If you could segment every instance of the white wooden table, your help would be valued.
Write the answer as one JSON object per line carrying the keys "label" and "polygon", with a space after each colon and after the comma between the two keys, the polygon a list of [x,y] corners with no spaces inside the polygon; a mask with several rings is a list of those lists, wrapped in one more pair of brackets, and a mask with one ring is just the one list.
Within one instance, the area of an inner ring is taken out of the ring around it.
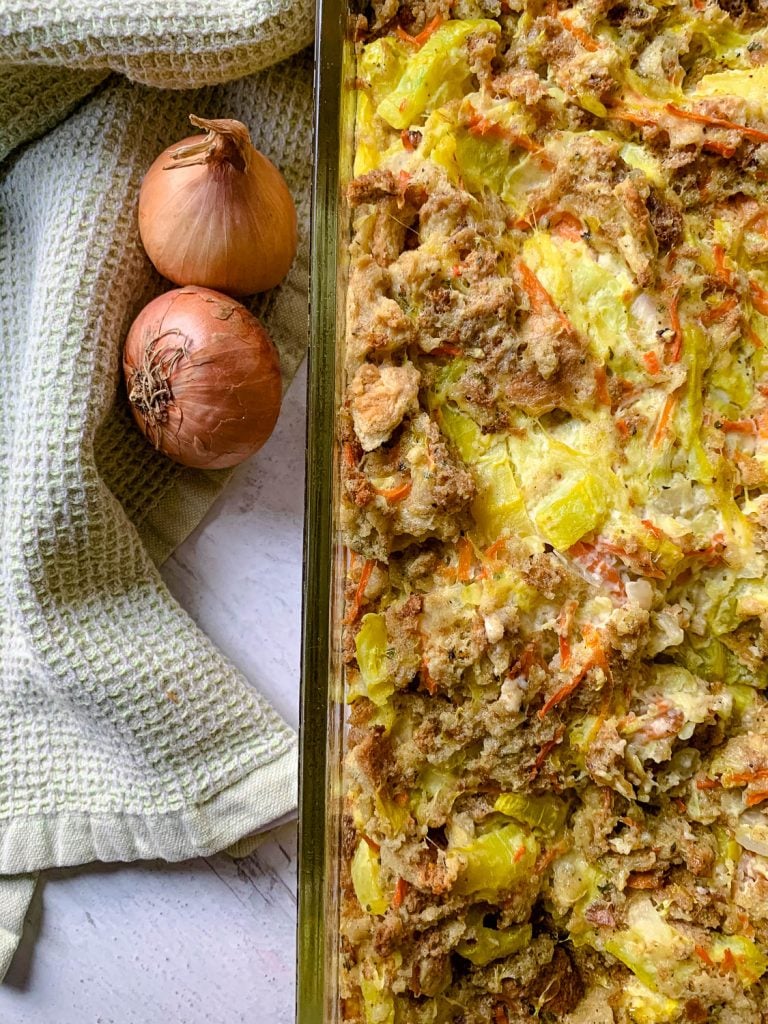
{"label": "white wooden table", "polygon": [[[0,993],[0,1024],[288,1024],[294,1020],[296,825],[286,825],[270,835],[251,857],[236,862],[223,855],[175,865],[157,863],[90,867],[49,872],[35,899],[20,948]],[[264,449],[240,469],[204,522],[166,564],[162,572],[172,592],[198,623],[295,728],[298,721],[304,450],[305,371],[303,367],[289,389],[276,431]]]}

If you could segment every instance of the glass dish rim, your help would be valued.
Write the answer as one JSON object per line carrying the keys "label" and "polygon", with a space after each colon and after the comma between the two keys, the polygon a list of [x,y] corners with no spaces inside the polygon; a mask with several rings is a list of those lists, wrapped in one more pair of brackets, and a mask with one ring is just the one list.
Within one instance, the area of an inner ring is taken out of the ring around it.
{"label": "glass dish rim", "polygon": [[334,777],[340,775],[339,736],[341,718],[339,702],[333,699],[333,617],[336,546],[334,487],[336,472],[337,345],[339,308],[338,279],[342,246],[342,112],[344,105],[344,61],[352,46],[345,42],[347,17],[351,10],[348,0],[317,0],[314,79],[314,133],[310,241],[310,309],[306,418],[304,560],[302,599],[302,640],[299,762],[299,850],[297,879],[296,1024],[325,1024],[336,1019],[338,967],[332,922],[336,909],[339,832]]}

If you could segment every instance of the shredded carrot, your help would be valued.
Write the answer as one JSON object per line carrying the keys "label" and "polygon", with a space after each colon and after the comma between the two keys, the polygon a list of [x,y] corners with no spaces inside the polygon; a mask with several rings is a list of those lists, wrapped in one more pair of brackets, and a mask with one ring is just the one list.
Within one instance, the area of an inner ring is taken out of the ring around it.
{"label": "shredded carrot", "polygon": [[746,798],[746,806],[749,808],[757,805],[768,799],[768,791],[759,791],[748,794]]}
{"label": "shredded carrot", "polygon": [[622,395],[622,402],[632,398],[636,397],[641,393],[641,389],[638,387],[631,381],[624,377],[615,374],[615,382],[620,388]]}
{"label": "shredded carrot", "polygon": [[629,551],[619,546],[602,541],[601,546],[611,553],[615,554],[634,571],[648,578],[662,579],[666,578],[666,573],[654,565],[650,553],[635,552]]}
{"label": "shredded carrot", "polygon": [[673,800],[673,801],[678,811],[682,814],[687,814],[687,807],[685,803],[682,799],[677,798]]}
{"label": "shredded carrot", "polygon": [[598,398],[601,403],[607,406],[611,407],[611,398],[607,383],[607,374],[605,366],[597,366],[594,373],[596,388],[596,393]]}
{"label": "shredded carrot", "polygon": [[589,624],[585,624],[581,629],[590,652],[588,658],[578,673],[550,696],[543,706],[537,713],[539,719],[543,719],[550,710],[573,693],[590,669],[599,666],[609,673],[609,668],[600,631]]}
{"label": "shredded carrot", "polygon": [[665,534],[664,531],[650,520],[642,518],[641,523],[655,538],[660,540],[665,538]]}
{"label": "shredded carrot", "polygon": [[[472,108],[472,113],[467,123],[467,127],[470,133],[476,136],[498,138],[530,153],[539,155],[543,153],[543,146],[523,133],[516,132],[504,125],[490,120]],[[555,166],[547,155],[543,155],[542,160],[551,167]]]}
{"label": "shredded carrot", "polygon": [[412,481],[410,479],[397,487],[386,489],[374,488],[374,491],[385,498],[389,502],[393,503],[404,499],[409,495],[412,489]]}
{"label": "shredded carrot", "polygon": [[679,314],[680,289],[677,289],[670,302],[669,313],[671,326],[674,333],[672,342],[671,355],[672,362],[679,362],[682,354],[683,337]]}
{"label": "shredded carrot", "polygon": [[356,464],[356,459],[354,445],[349,442],[344,442],[342,446],[342,454],[343,460],[347,468],[350,469],[354,468]]}
{"label": "shredded carrot", "polygon": [[461,276],[462,272],[461,264],[454,264],[451,269],[451,273],[453,278],[457,278]]}
{"label": "shredded carrot", "polygon": [[621,106],[611,107],[608,113],[609,118],[629,123],[639,127],[658,127],[658,120],[647,115],[635,113]]}
{"label": "shredded carrot", "polygon": [[531,667],[539,662],[539,658],[535,642],[530,642],[525,647],[519,662],[519,670],[527,676],[530,671]]}
{"label": "shredded carrot", "polygon": [[[705,548],[699,549],[688,550],[684,553],[689,557],[695,557],[707,560],[711,564],[715,564],[722,560],[725,539],[723,534],[719,532],[713,535],[712,543]],[[685,582],[691,577],[682,574],[676,578],[678,583]]]}
{"label": "shredded carrot", "polygon": [[345,624],[350,624],[355,622],[359,614],[364,598],[364,594],[372,573],[375,563],[375,559],[367,559],[363,566],[356,591],[348,613],[344,620]]}
{"label": "shredded carrot", "polygon": [[661,415],[655,429],[652,440],[652,447],[657,448],[661,442],[666,432],[675,407],[677,403],[677,392],[672,392],[666,399]]}
{"label": "shredded carrot", "polygon": [[708,326],[723,319],[727,314],[738,305],[738,296],[732,295],[717,305],[709,309],[702,314],[701,320],[704,325]]}
{"label": "shredded carrot", "polygon": [[533,312],[538,313],[542,312],[545,306],[549,306],[554,311],[566,331],[573,332],[573,328],[568,319],[556,305],[548,292],[541,283],[535,273],[520,259],[516,265],[522,279],[522,285],[529,298]]}
{"label": "shredded carrot", "polygon": [[768,291],[756,283],[753,280],[750,284],[751,300],[755,309],[762,314],[768,316]]}
{"label": "shredded carrot", "polygon": [[536,648],[536,642],[532,641],[526,645],[522,653],[513,665],[511,665],[507,671],[507,679],[514,679],[518,676],[527,676],[531,667],[539,663],[539,654]]}
{"label": "shredded carrot", "polygon": [[479,572],[479,578],[484,579],[491,575],[493,568],[493,563],[497,560],[497,556],[503,552],[506,546],[508,539],[507,537],[501,537],[487,548],[482,554],[483,561],[491,564],[485,564]]}
{"label": "shredded carrot", "polygon": [[733,282],[733,275],[731,270],[726,265],[725,260],[726,256],[724,248],[720,243],[713,244],[713,253],[716,271],[716,277],[726,285],[732,286]]}
{"label": "shredded carrot", "polygon": [[497,1004],[494,1010],[494,1024],[509,1024],[509,1020],[506,1008],[502,1004]]}
{"label": "shredded carrot", "polygon": [[641,822],[636,819],[627,815],[625,816],[620,816],[617,820],[635,830],[641,828]]}
{"label": "shredded carrot", "polygon": [[434,33],[443,23],[444,19],[441,14],[437,14],[416,36],[411,35],[399,26],[396,31],[397,37],[402,41],[420,48],[425,44]]}
{"label": "shredded carrot", "polygon": [[600,43],[591,36],[583,29],[575,25],[567,15],[561,13],[560,21],[570,34],[580,43],[582,47],[590,52],[596,52],[600,47]]}
{"label": "shredded carrot", "polygon": [[444,20],[443,16],[441,14],[437,14],[415,38],[419,46],[421,46],[428,41],[428,40],[442,24]]}
{"label": "shredded carrot", "polygon": [[716,779],[705,777],[696,780],[696,788],[701,791],[707,791],[719,788],[720,782]]}
{"label": "shredded carrot", "polygon": [[467,124],[470,134],[482,137],[487,135],[493,138],[500,138],[508,142],[513,142],[521,150],[525,150],[529,153],[541,153],[543,146],[528,136],[511,130],[497,121],[490,121],[474,110]]}
{"label": "shredded carrot", "polygon": [[711,115],[683,109],[671,103],[667,103],[665,107],[666,111],[678,117],[710,126],[736,131],[755,141],[763,143],[768,141],[768,132],[767,132]]}
{"label": "shredded carrot", "polygon": [[565,732],[564,726],[559,725],[552,739],[548,740],[543,744],[536,757],[530,773],[530,779],[535,779],[539,773],[545,761],[553,749],[561,742]]}
{"label": "shredded carrot", "polygon": [[629,437],[631,432],[630,427],[628,423],[625,419],[621,418],[615,421],[615,425],[620,435],[624,438]]}
{"label": "shredded carrot", "polygon": [[572,628],[576,612],[578,608],[578,603],[575,599],[571,599],[565,602],[557,618],[557,625],[564,632],[569,633]]}
{"label": "shredded carrot", "polygon": [[726,948],[723,955],[722,967],[727,971],[733,971],[737,970],[737,960],[730,948]]}
{"label": "shredded carrot", "polygon": [[598,666],[608,673],[609,670],[603,638],[601,631],[589,623],[585,623],[581,628],[585,640],[590,650],[590,659],[593,665]]}
{"label": "shredded carrot", "polygon": [[753,419],[730,420],[727,419],[717,420],[715,426],[726,432],[739,433],[749,435],[753,435],[757,433],[757,425]]}
{"label": "shredded carrot", "polygon": [[715,964],[706,948],[701,945],[696,945],[694,950],[696,954],[703,962],[709,966],[715,966]]}
{"label": "shredded carrot", "polygon": [[505,549],[508,539],[507,537],[500,537],[483,552],[484,557],[487,559],[492,559]]}
{"label": "shredded carrot", "polygon": [[422,659],[420,676],[421,674],[421,681],[424,687],[430,695],[434,695],[437,690],[437,684],[430,674],[428,663],[425,655]]}
{"label": "shredded carrot", "polygon": [[408,884],[404,878],[398,878],[395,889],[394,895],[392,901],[392,907],[397,910],[402,904],[405,898],[408,888]]}
{"label": "shredded carrot", "polygon": [[559,635],[559,651],[561,668],[567,668],[571,658],[571,649],[570,642],[567,636],[563,635]]}
{"label": "shredded carrot", "polygon": [[523,844],[516,850],[513,860],[516,863],[520,861],[525,855],[527,847]]}
{"label": "shredded carrot", "polygon": [[591,667],[588,661],[575,676],[551,695],[537,714],[540,720],[544,718],[549,712],[553,708],[573,693],[577,688]]}
{"label": "shredded carrot", "polygon": [[757,348],[761,348],[764,346],[761,338],[749,323],[745,323],[744,328],[745,333],[750,342]]}
{"label": "shredded carrot", "polygon": [[[668,102],[664,108],[667,113],[679,118],[714,127],[738,132],[744,136],[758,142],[768,142],[768,132],[711,115],[685,109]],[[649,113],[644,114],[631,111],[620,105],[609,110],[609,117],[644,127],[659,127],[659,118]],[[735,154],[736,147],[716,139],[705,139],[702,143],[702,147],[729,158]]]}
{"label": "shredded carrot", "polygon": [[374,852],[379,853],[381,848],[380,845],[367,835],[363,832],[362,838],[366,843]]}
{"label": "shredded carrot", "polygon": [[[596,718],[586,737],[586,746],[589,748],[597,736],[605,722],[606,715],[601,711],[599,715]],[[606,704],[606,712],[609,704],[609,700]]]}
{"label": "shredded carrot", "polygon": [[727,779],[729,785],[747,785],[750,783],[761,779],[768,778],[768,768],[761,768],[739,773],[728,773]]}
{"label": "shredded carrot", "polygon": [[768,227],[768,210],[758,205],[756,201],[751,200],[744,200],[740,205],[739,210],[744,212],[744,218],[740,228],[745,231],[749,229],[765,234]]}
{"label": "shredded carrot", "polygon": [[384,488],[372,487],[375,493],[383,497],[390,503],[395,503],[404,499],[409,495],[412,489],[412,480],[408,480],[402,484],[392,488]]}
{"label": "shredded carrot", "polygon": [[706,9],[706,0],[693,0],[693,4],[696,10],[700,11]]}
{"label": "shredded carrot", "polygon": [[581,240],[585,228],[579,218],[568,212],[563,212],[552,225],[551,232],[556,235],[570,241],[577,242]]}
{"label": "shredded carrot", "polygon": [[484,137],[488,136],[498,138],[505,140],[508,138],[508,129],[503,125],[498,122],[490,120],[472,108],[472,113],[467,123],[468,131],[475,136]]}
{"label": "shredded carrot", "polygon": [[615,568],[607,562],[595,545],[590,544],[580,541],[573,545],[567,552],[570,556],[579,560],[587,570],[600,576],[606,583],[623,592],[623,582]]}
{"label": "shredded carrot", "polygon": [[466,583],[471,579],[473,559],[473,550],[471,542],[464,536],[458,541],[458,553],[459,553],[456,578],[458,582]]}
{"label": "shredded carrot", "polygon": [[632,872],[627,878],[626,884],[628,888],[636,890],[654,890],[659,888],[659,876],[652,872]]}
{"label": "shredded carrot", "polygon": [[546,305],[552,307],[554,304],[549,294],[540,282],[532,270],[522,261],[518,261],[517,267],[522,278],[523,286],[529,298],[533,312],[537,313],[542,312]]}
{"label": "shredded carrot", "polygon": [[446,356],[455,357],[461,354],[461,349],[454,345],[447,343],[443,343],[427,353],[430,355]]}
{"label": "shredded carrot", "polygon": [[730,159],[735,155],[737,147],[714,139],[707,139],[702,144],[702,149],[709,152],[712,152],[726,159]]}
{"label": "shredded carrot", "polygon": [[541,202],[541,204],[533,208],[523,217],[515,219],[510,218],[507,222],[508,227],[520,230],[527,230],[535,226],[537,223],[554,209],[554,204]]}
{"label": "shredded carrot", "polygon": [[406,151],[413,152],[416,147],[413,140],[411,131],[407,129],[401,130],[401,141]]}
{"label": "shredded carrot", "polygon": [[398,806],[403,807],[407,805],[409,801],[409,794],[404,791],[397,793],[394,797],[394,801]]}
{"label": "shredded carrot", "polygon": [[661,369],[660,363],[657,355],[655,351],[651,351],[644,354],[642,357],[643,362],[651,375],[657,375],[660,373]]}

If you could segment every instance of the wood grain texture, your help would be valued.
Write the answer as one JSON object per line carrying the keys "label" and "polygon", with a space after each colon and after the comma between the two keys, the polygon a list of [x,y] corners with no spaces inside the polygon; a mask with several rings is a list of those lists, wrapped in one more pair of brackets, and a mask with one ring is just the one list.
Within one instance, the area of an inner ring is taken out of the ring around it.
{"label": "wood grain texture", "polygon": [[[256,850],[240,861],[224,855],[178,864],[99,865],[48,873],[33,902],[18,953],[0,993],[0,1024],[265,1024],[289,1024],[293,1021],[296,900],[296,827],[290,823],[265,836]],[[297,726],[302,548],[305,372],[301,370],[289,389],[275,434],[263,450],[240,470],[207,518],[164,567],[163,574],[172,592],[198,623],[292,725]]]}

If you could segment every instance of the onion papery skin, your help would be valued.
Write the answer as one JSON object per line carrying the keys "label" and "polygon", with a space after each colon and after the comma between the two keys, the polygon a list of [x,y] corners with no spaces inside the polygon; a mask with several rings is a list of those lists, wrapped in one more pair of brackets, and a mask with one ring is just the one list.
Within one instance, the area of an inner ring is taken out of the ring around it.
{"label": "onion papery skin", "polygon": [[237,297],[272,289],[286,277],[297,249],[297,221],[294,203],[281,172],[264,156],[248,144],[246,171],[226,161],[194,163],[174,162],[175,152],[200,141],[201,136],[191,136],[165,150],[152,164],[143,181],[139,199],[139,232],[147,254],[159,273],[177,285],[202,285]]}
{"label": "onion papery skin", "polygon": [[139,314],[130,329],[124,346],[123,367],[132,413],[139,428],[154,447],[182,465],[213,470],[235,466],[259,449],[271,434],[280,411],[282,389],[278,353],[262,324],[243,306],[225,294],[195,286],[169,291],[150,302]]}

